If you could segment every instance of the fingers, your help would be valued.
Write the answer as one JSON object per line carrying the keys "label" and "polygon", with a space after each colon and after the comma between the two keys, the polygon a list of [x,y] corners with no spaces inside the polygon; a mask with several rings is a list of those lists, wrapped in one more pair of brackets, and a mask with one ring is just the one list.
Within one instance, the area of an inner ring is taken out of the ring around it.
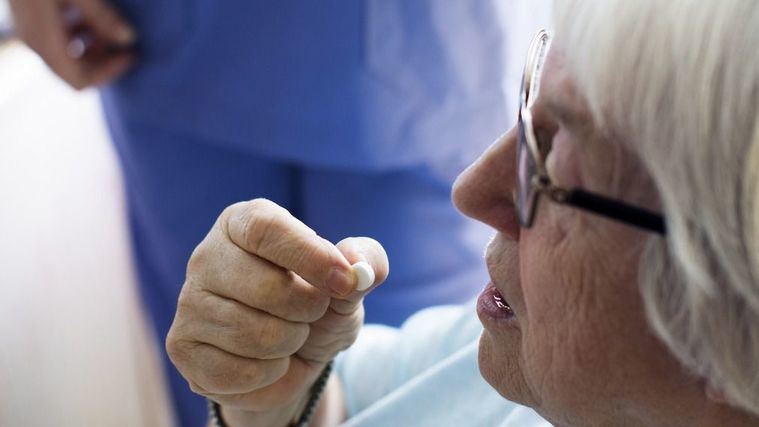
{"label": "fingers", "polygon": [[386,253],[381,245],[374,239],[363,237],[345,239],[336,245],[350,263],[365,262],[370,265],[374,272],[375,280],[371,287],[363,291],[356,291],[343,298],[333,298],[325,315],[317,321],[311,324],[310,334],[307,340],[298,352],[298,356],[306,360],[325,363],[335,357],[337,353],[347,348],[354,342],[363,323],[364,313],[362,301],[363,297],[387,278],[389,271],[389,263]]}
{"label": "fingers", "polygon": [[190,309],[198,314],[177,327],[190,330],[184,332],[186,336],[192,336],[194,340],[212,345],[232,354],[247,358],[264,359],[276,359],[288,357],[296,352],[308,338],[310,326],[306,323],[292,322],[246,306],[236,301],[220,297],[210,293],[206,293],[194,300]]}
{"label": "fingers", "polygon": [[378,285],[385,281],[389,273],[389,263],[387,255],[381,244],[377,241],[368,237],[351,237],[342,240],[336,246],[338,249],[352,265],[361,262],[366,262],[371,266],[375,276],[374,286]]}
{"label": "fingers", "polygon": [[[101,86],[114,80],[126,72],[133,64],[135,58],[130,48],[135,42],[136,34],[133,28],[106,2],[102,0],[74,0],[68,10],[75,11],[68,16],[74,16],[75,22],[68,22],[63,18],[64,26],[68,26],[68,33],[66,37],[66,62],[73,63],[77,70],[78,75],[74,87]],[[76,53],[71,50],[75,47],[80,48]],[[65,62],[62,57],[60,61]]]}
{"label": "fingers", "polygon": [[215,228],[193,253],[188,264],[187,275],[187,282],[209,292],[292,322],[312,322],[322,317],[330,302],[329,296],[308,283],[296,274],[246,252],[230,242],[219,228]]}
{"label": "fingers", "polygon": [[370,265],[375,275],[374,283],[370,287],[363,291],[356,291],[338,301],[334,299],[329,307],[336,311],[345,314],[354,311],[361,303],[363,297],[377,286],[385,281],[389,273],[389,263],[387,255],[380,243],[373,239],[366,237],[351,237],[343,240],[336,245],[341,252],[351,264],[355,264],[359,262],[364,262]]}
{"label": "fingers", "polygon": [[167,340],[167,353],[177,368],[188,381],[195,392],[201,394],[236,394],[247,393],[270,385],[286,374],[290,362],[289,358],[266,360],[250,359],[231,354],[209,344],[185,341]]}
{"label": "fingers", "polygon": [[[176,316],[167,337],[167,348],[170,358],[196,391],[221,403],[247,408],[274,408],[302,394],[327,361],[354,342],[363,321],[362,297],[388,276],[388,257],[379,243],[369,238],[351,238],[334,245],[321,238],[313,231],[282,208],[267,200],[255,200],[231,206],[224,211],[210,232],[193,253],[188,264],[186,280],[179,299]],[[367,290],[359,291],[352,264],[365,262],[376,278]],[[335,291],[335,271],[339,271],[343,282],[339,292]]]}
{"label": "fingers", "polygon": [[266,411],[272,408],[280,408],[290,403],[296,402],[314,381],[325,365],[315,365],[296,357],[291,357],[287,373],[274,383],[251,392],[238,394],[225,394],[203,393],[202,394],[225,407],[234,408],[250,411]]}
{"label": "fingers", "polygon": [[310,333],[306,342],[298,351],[297,355],[303,359],[312,362],[325,363],[333,359],[339,352],[348,348],[356,339],[363,323],[364,317],[363,305],[359,303],[352,303],[338,299],[333,299],[330,308],[324,316],[316,322],[311,324]]}
{"label": "fingers", "polygon": [[316,233],[291,215],[283,208],[266,199],[257,199],[252,201],[239,203],[226,209],[221,219],[221,226],[231,241],[242,249],[265,259],[287,270],[291,270],[311,284],[329,294],[343,297],[351,293],[356,287],[356,281],[349,262],[334,245],[316,235]]}
{"label": "fingers", "polygon": [[67,33],[58,4],[51,1],[31,1],[27,3],[17,0],[12,3],[17,30],[19,35],[31,48],[37,52],[53,71],[70,84],[76,88],[84,87],[85,81],[81,67],[66,55],[67,41]]}
{"label": "fingers", "polygon": [[128,46],[134,43],[136,36],[134,29],[123,19],[117,11],[106,2],[102,0],[75,0],[70,3],[80,10],[84,20],[94,33],[97,38],[108,44],[113,44],[123,46]]}
{"label": "fingers", "polygon": [[[132,64],[134,60],[133,54],[123,49],[113,51],[104,48],[110,46],[129,46],[134,40],[134,31],[125,30],[128,26],[104,0],[77,0],[68,2],[47,0],[14,0],[10,3],[14,13],[16,27],[20,38],[39,54],[51,69],[55,73],[73,87],[79,89],[94,85],[101,85],[111,81],[123,74]],[[76,58],[71,56],[71,43],[78,38],[90,40],[88,50],[79,53],[83,56]],[[68,13],[74,7],[78,13]]]}

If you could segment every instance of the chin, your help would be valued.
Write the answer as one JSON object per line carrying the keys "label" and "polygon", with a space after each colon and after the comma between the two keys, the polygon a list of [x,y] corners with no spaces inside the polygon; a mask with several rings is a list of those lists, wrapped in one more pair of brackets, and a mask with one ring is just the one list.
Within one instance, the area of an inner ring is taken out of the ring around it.
{"label": "chin", "polygon": [[[529,406],[529,400],[522,392],[525,388],[521,380],[523,378],[518,368],[518,353],[508,354],[498,351],[499,347],[494,341],[493,335],[485,329],[482,334],[479,341],[478,364],[481,375],[486,381],[492,387],[502,396],[507,400]],[[508,346],[513,349],[517,349],[519,346]]]}
{"label": "chin", "polygon": [[494,364],[492,352],[492,344],[491,337],[487,330],[484,330],[481,335],[479,340],[478,359],[478,367],[481,375],[491,387],[497,390],[498,388],[497,376],[495,375],[494,368]]}

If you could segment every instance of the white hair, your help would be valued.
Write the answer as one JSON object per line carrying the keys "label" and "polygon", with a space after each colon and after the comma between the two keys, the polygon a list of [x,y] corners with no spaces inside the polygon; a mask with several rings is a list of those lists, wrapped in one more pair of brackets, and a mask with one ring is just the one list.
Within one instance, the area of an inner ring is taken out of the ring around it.
{"label": "white hair", "polygon": [[641,262],[640,275],[642,293],[650,324],[674,355],[685,365],[725,395],[729,402],[754,414],[759,414],[759,4],[756,0],[694,1],[690,0],[557,0],[555,4],[556,41],[565,54],[568,64],[599,125],[623,136],[627,149],[637,154],[656,188],[668,228],[667,238],[651,237]]}

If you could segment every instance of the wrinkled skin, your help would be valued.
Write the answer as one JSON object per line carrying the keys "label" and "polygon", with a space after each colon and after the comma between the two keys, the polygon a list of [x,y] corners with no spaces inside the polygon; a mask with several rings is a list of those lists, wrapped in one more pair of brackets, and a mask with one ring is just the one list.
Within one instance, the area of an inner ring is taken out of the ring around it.
{"label": "wrinkled skin", "polygon": [[[454,201],[462,212],[493,227],[498,233],[487,249],[486,260],[494,284],[515,312],[515,320],[480,315],[485,330],[481,338],[479,359],[481,374],[505,398],[531,406],[557,426],[729,426],[757,425],[757,421],[706,394],[703,382],[685,371],[648,328],[637,284],[638,261],[648,233],[542,199],[533,228],[524,231],[517,225],[513,203],[516,132],[506,134],[460,177],[454,189]],[[354,237],[332,246],[282,208],[264,200],[253,200],[228,207],[191,257],[175,320],[166,341],[169,356],[194,390],[219,402],[228,425],[286,426],[300,411],[309,388],[327,361],[352,344],[361,325],[363,292],[355,292],[355,279],[348,276],[350,265],[361,260],[371,263],[379,284],[388,273],[387,256],[375,240]],[[552,51],[547,60],[542,91],[533,111],[537,134],[553,143],[547,164],[554,180],[565,187],[579,187],[654,209],[657,201],[646,179],[632,179],[628,185],[613,186],[615,175],[638,177],[636,161],[595,129],[564,67],[560,54]],[[335,425],[345,415],[339,385],[327,388],[320,407],[312,425]],[[335,270],[344,272],[343,279],[335,281]]]}
{"label": "wrinkled skin", "polygon": [[210,232],[194,251],[188,264],[186,279],[179,297],[177,313],[166,340],[167,354],[194,391],[221,404],[223,416],[229,425],[285,425],[297,417],[305,403],[311,386],[330,360],[353,343],[363,323],[363,298],[372,288],[359,293],[350,265],[360,261],[369,262],[376,275],[375,285],[382,283],[388,275],[388,257],[379,243],[369,238],[348,238],[335,245],[323,239],[281,207],[267,200],[258,199],[233,205],[223,212]]}
{"label": "wrinkled skin", "polygon": [[[503,397],[532,407],[556,425],[590,426],[655,425],[739,425],[722,423],[734,415],[731,408],[707,399],[702,382],[685,372],[648,327],[637,283],[638,262],[648,233],[541,198],[534,225],[528,230],[518,228],[514,210],[516,130],[510,131],[496,143],[458,179],[454,189],[454,202],[462,212],[495,228],[498,232],[487,249],[486,261],[494,284],[515,312],[517,324],[486,316],[480,316],[485,328],[480,344],[479,364],[482,375]],[[566,188],[579,187],[637,204],[654,202],[638,195],[654,193],[642,182],[614,193],[612,173],[633,175],[635,162],[610,149],[620,144],[608,140],[590,123],[588,110],[577,93],[559,52],[553,49],[547,59],[540,96],[533,109],[537,137],[553,144],[547,162],[553,181]]]}

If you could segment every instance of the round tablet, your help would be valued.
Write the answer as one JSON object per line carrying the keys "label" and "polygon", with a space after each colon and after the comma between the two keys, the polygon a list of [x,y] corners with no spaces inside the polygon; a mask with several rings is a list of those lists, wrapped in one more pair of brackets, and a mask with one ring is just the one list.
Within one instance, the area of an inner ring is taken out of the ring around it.
{"label": "round tablet", "polygon": [[357,278],[357,291],[363,291],[367,289],[373,285],[375,280],[375,274],[371,266],[366,262],[361,261],[356,263],[352,265],[353,271]]}

